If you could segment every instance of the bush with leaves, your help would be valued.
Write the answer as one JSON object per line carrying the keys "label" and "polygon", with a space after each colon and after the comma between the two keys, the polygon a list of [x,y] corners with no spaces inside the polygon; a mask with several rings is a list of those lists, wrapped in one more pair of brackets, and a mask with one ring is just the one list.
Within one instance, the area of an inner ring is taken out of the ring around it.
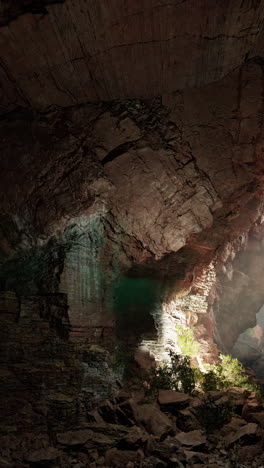
{"label": "bush with leaves", "polygon": [[203,374],[201,378],[200,383],[201,388],[205,391],[216,390],[222,390],[226,388],[233,387],[237,387],[244,388],[250,391],[258,391],[259,387],[251,382],[248,377],[242,364],[235,358],[229,355],[224,355],[220,354],[220,362],[214,364],[209,367],[207,372]]}
{"label": "bush with leaves", "polygon": [[195,342],[193,331],[191,328],[185,328],[184,326],[180,325],[176,325],[177,341],[179,347],[182,353],[183,354],[191,358],[195,358],[200,352],[200,345],[196,340]]}
{"label": "bush with leaves", "polygon": [[229,401],[222,404],[216,404],[213,397],[211,395],[207,395],[202,405],[195,410],[195,414],[197,418],[200,423],[205,429],[208,432],[220,427],[229,422],[234,414],[234,402],[232,398],[229,399]]}
{"label": "bush with leaves", "polygon": [[207,392],[213,390],[222,390],[226,388],[235,387],[245,388],[250,391],[255,391],[261,396],[260,387],[250,381],[242,364],[237,359],[233,358],[229,355],[220,355],[220,362],[207,366],[207,371],[203,372],[198,368],[191,367],[190,362],[190,357],[171,352],[170,355],[170,361],[163,364],[156,368],[152,368],[147,379],[148,387],[148,393],[154,393],[159,389],[173,389],[177,391],[181,391],[185,393],[192,394],[200,390]]}
{"label": "bush with leaves", "polygon": [[159,389],[173,389],[177,391],[181,391],[185,393],[193,394],[195,390],[195,370],[191,367],[190,362],[190,358],[170,351],[170,361],[156,368],[151,369],[148,377],[150,392],[154,392]]}

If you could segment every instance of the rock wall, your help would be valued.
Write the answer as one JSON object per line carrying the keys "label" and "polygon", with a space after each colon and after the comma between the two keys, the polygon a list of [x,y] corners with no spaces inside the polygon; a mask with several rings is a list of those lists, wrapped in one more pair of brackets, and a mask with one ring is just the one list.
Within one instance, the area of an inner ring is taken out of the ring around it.
{"label": "rock wall", "polygon": [[[204,299],[199,298],[199,280],[212,262],[222,264],[221,253],[230,242],[239,251],[239,236],[249,231],[263,211],[262,152],[262,96],[263,70],[262,61],[251,60],[216,83],[197,89],[180,91],[151,101],[133,100],[88,105],[66,109],[54,108],[42,113],[20,112],[11,114],[2,121],[1,132],[3,144],[3,154],[1,158],[2,192],[0,200],[1,212],[1,264],[0,279],[2,289],[15,290],[19,295],[46,294],[62,292],[68,295],[71,336],[96,337],[111,332],[120,313],[120,304],[116,307],[114,296],[123,278],[139,278],[157,281],[159,292],[157,304],[165,301],[169,290],[174,296],[186,290],[190,293],[191,309],[204,308]],[[149,315],[156,316],[152,337],[163,307],[157,305],[152,308]],[[221,313],[215,309],[210,315],[209,323]],[[136,315],[138,304],[131,308]],[[221,334],[216,326],[215,336]]]}
{"label": "rock wall", "polygon": [[6,0],[0,8],[0,19],[1,83],[2,95],[1,112],[11,111],[18,106],[42,109],[54,104],[63,107],[81,104],[91,101],[134,98],[149,98],[191,87],[196,88],[221,79],[244,62],[245,58],[263,54],[263,29],[262,25],[264,12],[262,2],[256,0],[212,2],[208,0],[169,1],[159,0],[115,0],[111,2],[104,0],[96,3],[92,0],[84,2],[80,0],[26,0],[20,1]]}
{"label": "rock wall", "polygon": [[256,324],[256,315],[262,307],[264,302],[263,285],[263,220],[261,217],[258,221],[247,234],[241,235],[236,244],[227,246],[223,252],[223,258],[225,261],[218,276],[219,282],[218,297],[213,306],[216,320],[216,328],[219,343],[222,343],[226,350],[230,351],[239,335],[248,328],[253,328]]}
{"label": "rock wall", "polygon": [[[256,311],[263,304],[260,256],[262,247],[263,179],[263,118],[262,105],[263,65],[261,60],[251,60],[216,83],[197,89],[185,90],[148,101],[138,99],[90,104],[64,109],[54,107],[42,112],[19,110],[5,117],[0,128],[2,145],[0,179],[3,190],[0,195],[1,220],[0,227],[0,288],[7,294],[3,308],[3,375],[6,382],[2,389],[10,398],[9,411],[5,417],[5,432],[14,417],[12,398],[17,412],[20,399],[18,393],[9,390],[15,387],[26,395],[22,407],[27,406],[39,432],[46,425],[68,424],[68,417],[77,425],[80,418],[88,418],[90,406],[116,389],[116,380],[108,365],[108,353],[90,346],[99,345],[113,353],[116,344],[134,347],[141,345],[160,357],[171,347],[177,348],[175,325],[179,322],[193,328],[196,339],[201,343],[203,358],[209,362],[216,357],[218,349],[230,350],[239,333],[254,323]],[[34,405],[36,399],[43,402],[45,416],[40,420]],[[15,439],[26,423],[23,410],[18,429],[14,429]]]}
{"label": "rock wall", "polygon": [[0,438],[1,454],[19,466],[24,466],[22,460],[26,452],[35,448],[41,449],[54,438],[54,432],[89,421],[93,421],[93,409],[98,402],[110,397],[118,388],[118,376],[112,369],[110,356],[105,348],[114,349],[113,334],[105,335],[98,340],[102,346],[89,346],[89,340],[69,342],[70,327],[68,313],[67,297],[63,293],[43,296],[26,296],[18,298],[14,292],[0,292],[0,320],[1,326],[0,371],[1,417]]}

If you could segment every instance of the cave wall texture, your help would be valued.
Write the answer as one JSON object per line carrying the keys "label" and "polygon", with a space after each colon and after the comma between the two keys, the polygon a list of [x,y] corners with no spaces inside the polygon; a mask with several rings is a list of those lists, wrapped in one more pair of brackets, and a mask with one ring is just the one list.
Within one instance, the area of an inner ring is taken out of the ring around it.
{"label": "cave wall texture", "polygon": [[[208,362],[217,356],[218,348],[230,352],[240,332],[255,325],[256,314],[264,303],[263,270],[264,131],[263,127],[264,93],[263,29],[264,3],[257,0],[209,1],[118,0],[6,1],[0,5],[0,87],[1,91],[0,230],[1,391],[5,396],[3,407],[3,432],[7,428],[14,439],[24,430],[51,434],[63,425],[68,427],[90,417],[93,404],[116,390],[118,376],[111,371],[108,355],[120,341],[129,346],[141,344],[160,355],[176,345],[174,329],[176,321],[192,327],[201,344],[203,357]],[[12,441],[15,457],[20,453]]]}

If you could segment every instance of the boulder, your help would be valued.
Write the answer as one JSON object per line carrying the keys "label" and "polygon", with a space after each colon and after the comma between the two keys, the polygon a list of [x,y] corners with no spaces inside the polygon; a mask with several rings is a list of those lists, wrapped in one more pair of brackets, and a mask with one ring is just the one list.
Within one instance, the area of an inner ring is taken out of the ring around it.
{"label": "boulder", "polygon": [[143,446],[144,446],[149,439],[150,436],[145,431],[140,428],[136,426],[133,426],[129,432],[118,442],[117,448],[120,448],[128,450],[134,450]]}
{"label": "boulder", "polygon": [[128,398],[130,399],[124,401],[119,405],[119,409],[125,414],[129,421],[134,421],[137,413],[137,404],[134,400],[133,398]]}
{"label": "boulder", "polygon": [[134,359],[137,363],[139,367],[147,371],[156,366],[155,357],[151,351],[149,350],[144,346],[139,346],[135,352]]}
{"label": "boulder", "polygon": [[180,430],[185,431],[189,431],[193,430],[198,429],[200,428],[200,424],[195,415],[191,412],[189,408],[182,410],[180,410],[177,414],[177,426]]}
{"label": "boulder", "polygon": [[85,445],[85,444],[88,440],[92,439],[94,432],[88,429],[84,429],[86,430],[68,431],[63,433],[59,433],[56,435],[57,441],[59,444],[67,446],[72,446]]}
{"label": "boulder", "polygon": [[112,424],[108,423],[108,424],[104,423],[100,424],[101,423],[92,423],[90,424],[86,424],[86,428],[91,430],[96,433],[99,433],[113,437],[118,439],[122,437],[130,431],[130,429],[125,426],[118,424]]}
{"label": "boulder", "polygon": [[222,427],[219,432],[222,436],[226,436],[229,434],[237,432],[240,428],[241,427],[247,424],[247,423],[244,419],[237,417],[232,417],[230,422]]}
{"label": "boulder", "polygon": [[113,423],[117,422],[116,413],[113,404],[109,401],[108,400],[104,402],[99,406],[98,411],[99,414],[105,422]]}
{"label": "boulder", "polygon": [[52,466],[56,463],[58,463],[60,458],[61,452],[55,448],[53,447],[48,447],[46,448],[40,449],[35,451],[31,453],[26,457],[26,461],[28,462],[30,466],[35,467],[48,466]]}
{"label": "boulder", "polygon": [[88,440],[85,444],[85,448],[89,450],[90,449],[95,448],[95,447],[100,449],[105,448],[109,448],[115,446],[117,441],[115,437],[103,434],[104,433],[93,433],[93,438]]}
{"label": "boulder", "polygon": [[258,432],[258,428],[257,424],[253,423],[248,423],[240,428],[236,432],[229,435],[225,437],[225,442],[228,447],[239,441],[241,443],[251,443],[259,440],[259,437],[257,433]]}
{"label": "boulder", "polygon": [[144,404],[138,406],[137,414],[137,418],[140,423],[142,423],[148,432],[157,436],[162,436],[169,433],[173,428],[173,424],[171,420],[162,412],[160,410],[157,405],[151,404]]}
{"label": "boulder", "polygon": [[155,468],[166,468],[168,466],[167,462],[165,462],[157,457],[156,456],[152,456],[147,459],[148,467]]}
{"label": "boulder", "polygon": [[141,460],[142,456],[141,452],[137,451],[137,452],[133,451],[121,450],[114,448],[107,451],[105,455],[105,465],[113,467],[118,467],[122,468],[126,467],[128,463],[135,463]]}
{"label": "boulder", "polygon": [[183,445],[192,447],[196,447],[201,446],[206,444],[207,440],[204,434],[201,430],[193,430],[195,431],[186,432],[182,432],[178,433],[175,437],[175,439]]}
{"label": "boulder", "polygon": [[116,395],[115,400],[117,403],[121,403],[128,400],[131,396],[131,394],[125,391],[122,390]]}
{"label": "boulder", "polygon": [[208,457],[208,455],[203,453],[196,452],[188,450],[185,450],[184,453],[187,463],[204,463],[207,461]]}
{"label": "boulder", "polygon": [[179,392],[172,390],[159,390],[158,399],[159,404],[163,406],[170,405],[178,405],[182,407],[182,406],[187,405],[190,401],[191,397],[188,395],[184,393]]}
{"label": "boulder", "polygon": [[194,410],[198,408],[199,408],[204,405],[204,398],[195,397],[190,400],[189,405],[190,410]]}
{"label": "boulder", "polygon": [[257,445],[253,444],[255,445],[246,445],[239,448],[239,460],[242,462],[249,461],[247,462],[255,461],[255,460],[257,456],[262,454],[263,452],[262,446],[257,444]]}
{"label": "boulder", "polygon": [[260,427],[264,429],[264,411],[260,412],[252,413],[251,418],[252,422],[253,422],[257,423]]}
{"label": "boulder", "polygon": [[207,398],[208,396],[212,397],[213,400],[216,401],[220,399],[221,397],[225,396],[225,392],[223,391],[214,390],[212,391],[208,391],[205,395],[204,393],[203,398]]}
{"label": "boulder", "polygon": [[236,398],[242,398],[245,400],[249,397],[250,393],[251,392],[246,389],[238,387],[231,387],[227,389],[224,391]]}
{"label": "boulder", "polygon": [[242,417],[248,421],[251,421],[252,419],[252,413],[261,412],[261,411],[263,408],[262,402],[256,397],[249,397],[245,402],[242,411]]}
{"label": "boulder", "polygon": [[118,406],[119,407],[115,408],[115,418],[114,420],[119,424],[130,427],[133,426],[134,422],[134,417],[130,418],[126,412],[127,411],[123,411],[123,409]]}

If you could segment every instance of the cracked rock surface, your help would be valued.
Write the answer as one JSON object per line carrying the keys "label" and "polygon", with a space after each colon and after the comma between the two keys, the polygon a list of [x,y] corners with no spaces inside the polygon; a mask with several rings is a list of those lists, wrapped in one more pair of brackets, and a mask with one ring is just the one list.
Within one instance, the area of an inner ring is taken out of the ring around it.
{"label": "cracked rock surface", "polygon": [[1,111],[6,112],[20,106],[27,107],[44,108],[50,105],[70,106],[90,101],[135,98],[147,98],[189,87],[200,87],[207,83],[217,81],[242,64],[245,58],[262,55],[264,5],[259,1],[248,1],[233,0],[213,3],[209,0],[133,0],[117,0],[110,2],[103,0],[99,2],[78,0],[25,0],[21,1],[5,0],[0,7],[0,41],[1,63],[0,73],[1,93]]}

